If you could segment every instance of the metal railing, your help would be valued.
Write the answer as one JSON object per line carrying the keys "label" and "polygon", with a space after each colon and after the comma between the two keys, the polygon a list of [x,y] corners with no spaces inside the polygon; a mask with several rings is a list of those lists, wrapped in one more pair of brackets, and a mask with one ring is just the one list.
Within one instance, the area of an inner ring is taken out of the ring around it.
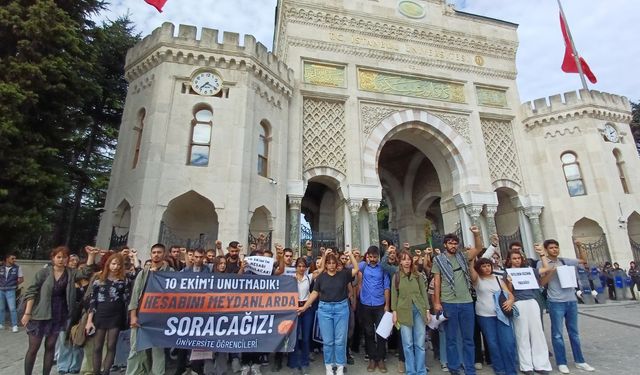
{"label": "metal railing", "polygon": [[[609,261],[610,263],[611,259],[605,233],[604,235],[603,233],[600,238],[593,242],[588,243],[582,242],[585,248],[586,252],[587,261],[589,265],[595,265],[602,266],[605,262]],[[575,242],[580,240],[577,238],[573,237],[574,246],[577,257],[579,254],[577,247],[575,247]]]}

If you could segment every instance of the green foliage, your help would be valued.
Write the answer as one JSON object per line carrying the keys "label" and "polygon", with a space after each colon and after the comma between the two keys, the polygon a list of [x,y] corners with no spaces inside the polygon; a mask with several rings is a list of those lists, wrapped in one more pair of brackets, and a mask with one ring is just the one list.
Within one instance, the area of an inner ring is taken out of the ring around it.
{"label": "green foliage", "polygon": [[103,7],[102,1],[90,0],[0,0],[0,79],[0,199],[0,234],[6,251],[37,239],[48,238],[47,245],[68,244],[77,247],[92,240],[95,233],[99,214],[95,209],[102,206],[115,142],[126,91],[123,70],[125,53],[139,38],[133,32],[129,19],[121,19],[96,27],[89,17]]}

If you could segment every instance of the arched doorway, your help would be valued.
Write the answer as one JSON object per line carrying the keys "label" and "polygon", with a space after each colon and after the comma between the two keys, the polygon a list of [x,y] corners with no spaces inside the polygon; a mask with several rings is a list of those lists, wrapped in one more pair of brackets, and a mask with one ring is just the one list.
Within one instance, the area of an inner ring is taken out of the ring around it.
{"label": "arched doorway", "polygon": [[517,199],[517,192],[510,188],[502,187],[495,190],[498,200],[498,204],[497,211],[495,215],[496,230],[499,238],[499,246],[503,259],[505,258],[509,249],[509,244],[516,241],[518,242],[522,242],[522,235],[520,229],[520,220],[518,211],[515,206],[513,201]]}
{"label": "arched doorway", "polygon": [[[384,197],[397,196],[388,200],[392,224],[398,231],[405,233],[405,238],[400,237],[400,241],[407,241],[414,244],[428,242],[426,237],[428,217],[436,215],[435,220],[430,220],[438,230],[444,233],[457,231],[462,227],[466,228],[468,221],[462,222],[464,211],[461,205],[466,205],[474,202],[456,202],[455,197],[470,191],[480,191],[481,178],[477,161],[473,158],[469,140],[440,118],[428,112],[416,109],[403,111],[390,115],[373,128],[366,141],[363,153],[363,177],[366,184],[380,184]],[[403,161],[399,162],[407,173],[401,179],[397,172],[387,173],[393,163],[393,153],[404,152]],[[409,222],[400,218],[403,210],[405,217],[415,216],[419,224]],[[403,143],[391,144],[389,149],[385,150],[386,144],[395,141]],[[421,186],[422,180],[427,186]],[[440,207],[435,209],[434,204]]]}
{"label": "arched doorway", "polygon": [[210,200],[192,190],[177,197],[170,201],[162,217],[159,236],[159,241],[167,246],[176,245],[180,245],[189,248],[212,248],[217,238],[218,230],[218,219],[214,205]]}
{"label": "arched doorway", "polygon": [[628,217],[627,224],[627,230],[632,250],[633,259],[637,262],[640,262],[640,214],[635,211]]}
{"label": "arched doorway", "polygon": [[440,204],[442,191],[440,180],[437,172],[432,162],[421,150],[402,139],[402,134],[385,142],[380,152],[378,163],[378,171],[383,191],[389,211],[389,229],[391,233],[397,233],[399,242],[408,242],[413,245],[437,242],[444,228]]}
{"label": "arched doorway", "polygon": [[[611,261],[611,257],[609,251],[605,233],[600,225],[595,221],[589,218],[583,217],[574,224],[572,235],[574,243],[578,241],[585,245],[587,256],[587,260],[590,265],[597,265],[602,266],[607,261]],[[576,250],[576,255],[578,255],[577,248]]]}
{"label": "arched doorway", "polygon": [[331,178],[326,176],[316,176],[309,180],[301,204],[301,216],[309,225],[309,230],[303,230],[300,240],[304,243],[307,239],[312,241],[314,249],[321,247],[334,247],[343,248],[344,244],[344,203],[339,190],[339,183]]}

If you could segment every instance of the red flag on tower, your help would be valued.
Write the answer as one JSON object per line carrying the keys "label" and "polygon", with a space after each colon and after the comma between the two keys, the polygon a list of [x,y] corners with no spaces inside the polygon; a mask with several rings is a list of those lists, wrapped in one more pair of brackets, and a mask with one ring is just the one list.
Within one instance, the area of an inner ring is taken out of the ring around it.
{"label": "red flag on tower", "polygon": [[162,12],[162,9],[165,4],[167,0],[145,0],[145,2],[154,7],[160,12]]}
{"label": "red flag on tower", "polygon": [[[591,83],[596,83],[597,79],[584,59],[578,56],[574,50],[572,41],[562,12],[560,12],[560,23],[565,45],[565,52],[562,64],[562,70],[567,73],[584,73]],[[581,72],[578,67],[576,61],[576,55],[580,63]]]}

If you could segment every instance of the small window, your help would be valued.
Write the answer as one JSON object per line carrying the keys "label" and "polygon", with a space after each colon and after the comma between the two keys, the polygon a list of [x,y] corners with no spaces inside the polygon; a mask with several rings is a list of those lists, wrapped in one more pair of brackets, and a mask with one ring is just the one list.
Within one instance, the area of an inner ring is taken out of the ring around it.
{"label": "small window", "polygon": [[141,144],[142,136],[144,125],[144,120],[146,115],[146,111],[143,107],[138,114],[137,123],[133,129],[136,133],[136,142],[134,148],[134,153],[132,165],[132,169],[135,169],[137,165],[139,160]]}
{"label": "small window", "polygon": [[579,164],[577,160],[577,156],[573,152],[569,152],[562,154],[561,159],[563,166],[563,170],[568,190],[570,196],[577,196],[586,195],[586,191],[580,169]]}
{"label": "small window", "polygon": [[201,108],[196,111],[192,120],[192,124],[189,159],[189,164],[195,166],[207,166],[209,161],[212,126],[213,112],[208,108]]}
{"label": "small window", "polygon": [[627,182],[625,172],[626,166],[621,154],[619,150],[617,149],[613,149],[613,154],[615,158],[617,169],[619,176],[620,182],[623,190],[625,194],[629,194],[630,192]]}
{"label": "small window", "polygon": [[270,141],[268,124],[261,122],[259,127],[258,152],[258,157],[257,170],[258,174],[264,177],[268,177],[268,164],[269,142]]}

